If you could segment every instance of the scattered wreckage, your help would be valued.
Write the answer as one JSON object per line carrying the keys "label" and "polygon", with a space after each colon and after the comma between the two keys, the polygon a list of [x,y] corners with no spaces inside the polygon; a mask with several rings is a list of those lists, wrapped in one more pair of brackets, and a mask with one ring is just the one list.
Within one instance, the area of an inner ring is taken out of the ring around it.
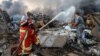
{"label": "scattered wreckage", "polygon": [[[88,55],[95,56],[99,56],[100,54],[100,47],[98,47],[97,46],[97,42],[96,41],[92,39],[87,39],[87,37],[85,42],[82,41],[82,39],[78,39],[77,36],[77,30],[76,29],[72,29],[69,31],[63,28],[55,28],[51,29],[48,29],[44,30],[39,33],[40,41],[42,47],[46,47],[49,48],[54,47],[58,47],[58,50],[60,47],[63,51],[65,48],[67,52],[69,50],[67,49],[75,51],[76,49],[78,52],[82,52],[84,54],[80,54],[86,56],[86,55],[90,56]],[[87,34],[84,34],[85,36],[91,32],[87,29],[86,29],[83,31]],[[90,49],[86,50],[85,47],[85,45],[82,43],[86,43],[84,44],[88,45],[88,48]],[[97,47],[97,49],[95,48]]]}
{"label": "scattered wreckage", "polygon": [[[36,49],[41,53],[43,50],[41,49],[47,50],[45,49],[49,49],[48,52],[50,55],[55,56],[60,56],[67,55],[68,53],[68,51],[74,52],[74,51],[78,53],[79,54],[81,55],[79,56],[100,56],[100,47],[98,46],[96,41],[92,39],[87,39],[87,37],[85,42],[83,42],[81,39],[77,38],[77,30],[75,29],[68,29],[66,30],[62,25],[62,28],[52,28],[46,29],[39,31],[38,36],[40,40],[41,47],[40,49]],[[5,54],[6,50],[5,52],[6,49],[10,49],[9,47],[12,41],[13,41],[12,45],[13,44],[16,44],[13,42],[15,42],[18,40],[15,40],[19,37],[14,35],[19,35],[15,33],[15,34],[10,32],[9,34],[8,31],[9,27],[8,29],[9,23],[8,25],[4,22],[6,21],[1,18],[0,17],[0,21],[1,21],[3,22],[0,22],[0,32],[4,35],[0,36],[0,53],[2,56],[6,56],[9,54]],[[91,36],[91,30],[87,29],[85,29],[84,32],[85,32],[84,36]],[[85,45],[89,47],[88,48],[88,50],[85,49]],[[86,45],[82,44],[85,43],[85,44]],[[10,54],[9,56],[11,56]]]}

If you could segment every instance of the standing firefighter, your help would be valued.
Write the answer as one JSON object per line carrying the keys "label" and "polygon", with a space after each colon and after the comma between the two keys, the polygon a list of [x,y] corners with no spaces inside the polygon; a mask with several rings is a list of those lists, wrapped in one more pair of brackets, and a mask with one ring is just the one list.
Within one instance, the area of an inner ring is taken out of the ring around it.
{"label": "standing firefighter", "polygon": [[19,54],[18,55],[28,56],[32,51],[32,45],[38,45],[39,43],[39,41],[37,37],[37,34],[36,34],[34,26],[32,24],[33,22],[31,18],[26,16],[23,16],[21,20],[20,31],[20,35],[19,42],[22,43],[20,46]]}

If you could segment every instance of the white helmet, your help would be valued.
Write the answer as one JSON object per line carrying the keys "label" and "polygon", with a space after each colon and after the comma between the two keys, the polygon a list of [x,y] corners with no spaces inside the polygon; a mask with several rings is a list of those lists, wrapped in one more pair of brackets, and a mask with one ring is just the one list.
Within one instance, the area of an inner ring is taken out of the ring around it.
{"label": "white helmet", "polygon": [[23,24],[27,23],[27,21],[28,17],[26,16],[22,16],[21,21],[20,20],[21,25],[25,25]]}

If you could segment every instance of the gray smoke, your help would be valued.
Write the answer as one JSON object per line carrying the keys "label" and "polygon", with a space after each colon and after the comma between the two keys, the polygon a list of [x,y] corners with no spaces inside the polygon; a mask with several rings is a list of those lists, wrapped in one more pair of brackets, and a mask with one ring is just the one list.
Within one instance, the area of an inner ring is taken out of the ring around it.
{"label": "gray smoke", "polygon": [[10,15],[22,14],[20,15],[25,14],[26,9],[27,11],[27,6],[25,6],[25,5],[21,0],[19,1],[7,0],[2,0],[1,5],[1,7],[2,9],[7,11],[9,15]]}
{"label": "gray smoke", "polygon": [[88,11],[93,12],[100,12],[100,0],[83,0],[81,3],[81,8],[84,7],[87,11],[85,12],[90,12]]}
{"label": "gray smoke", "polygon": [[96,7],[99,8],[100,11],[100,0],[96,0],[95,3]]}
{"label": "gray smoke", "polygon": [[10,15],[19,14],[24,14],[25,10],[26,12],[27,7],[25,5],[21,5],[24,3],[18,1],[13,3],[11,4],[13,4],[8,11],[8,12]]}
{"label": "gray smoke", "polygon": [[8,9],[11,7],[12,3],[11,4],[10,0],[8,1],[4,0],[3,2],[2,0],[2,8],[3,10]]}
{"label": "gray smoke", "polygon": [[95,3],[96,5],[100,5],[100,0],[96,0]]}
{"label": "gray smoke", "polygon": [[14,1],[16,0],[0,0],[0,3],[2,1],[2,4],[1,4],[3,9],[6,10],[7,10],[7,12],[11,15],[19,14],[23,14],[27,12],[25,11],[35,11],[40,12],[46,14],[50,14],[55,15],[59,13],[60,12],[65,10],[71,6],[73,6],[74,5],[77,9],[81,6],[79,5],[84,5],[82,6],[87,5],[88,5],[92,3],[98,5],[100,5],[100,0],[18,0]]}
{"label": "gray smoke", "polygon": [[63,10],[65,10],[69,7],[73,5],[77,6],[78,8],[78,6],[81,1],[82,0],[75,0],[77,1],[73,0],[18,0],[15,2],[11,2],[15,0],[1,0],[3,1],[2,4],[2,8],[7,11],[9,11],[7,12],[11,15],[18,14],[23,14],[24,12],[32,10],[35,11],[41,12],[45,14],[51,14],[52,11],[54,15],[55,14],[56,14]]}

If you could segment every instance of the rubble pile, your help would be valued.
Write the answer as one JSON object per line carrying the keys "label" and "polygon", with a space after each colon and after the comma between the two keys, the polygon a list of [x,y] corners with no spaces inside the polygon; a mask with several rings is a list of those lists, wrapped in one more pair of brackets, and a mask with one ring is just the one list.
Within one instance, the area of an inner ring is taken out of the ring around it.
{"label": "rubble pile", "polygon": [[[90,12],[85,15],[83,13],[82,16],[84,19],[84,21],[88,20],[88,21],[89,22],[90,22],[89,20],[94,21],[90,24],[86,25],[87,23],[86,21],[85,24],[85,26],[90,29],[92,29],[89,31],[91,31],[95,28],[97,28],[99,29],[94,32],[92,32],[95,35],[91,36],[91,39],[86,39],[86,41],[85,45],[89,47],[88,48],[86,51],[84,44],[83,43],[85,42],[83,42],[79,39],[77,35],[80,35],[76,32],[79,30],[72,30],[74,29],[67,30],[63,28],[64,24],[65,26],[69,24],[68,23],[60,24],[60,22],[56,20],[52,22],[43,29],[42,30],[38,32],[38,36],[40,40],[40,43],[41,47],[51,48],[51,50],[48,50],[44,49],[44,51],[47,50],[45,51],[53,53],[55,56],[57,56],[59,54],[55,52],[60,52],[60,50],[62,54],[59,56],[63,56],[61,55],[66,54],[64,55],[68,54],[70,56],[68,52],[68,50],[71,50],[71,52],[77,51],[75,52],[80,53],[81,51],[81,55],[86,56],[86,55],[89,56],[89,55],[92,56],[100,56],[100,31],[99,32],[100,28],[99,30],[100,24],[100,20],[99,18],[100,14],[97,14],[97,16],[94,12],[90,13]],[[0,53],[2,53],[2,55],[5,54],[5,55],[3,56],[7,56],[5,53],[7,52],[5,50],[12,48],[10,46],[14,44],[17,44],[19,36],[19,28],[20,24],[19,26],[20,22],[19,24],[20,19],[16,20],[12,20],[15,18],[12,16],[10,18],[9,14],[8,16],[6,11],[0,11]],[[34,21],[35,19],[35,23],[34,25],[36,26],[37,30],[46,24],[51,20],[52,20],[53,16],[49,15],[47,15],[40,13],[36,13],[38,14],[31,13],[30,16],[31,16]],[[55,50],[52,49],[52,47],[59,47],[63,49],[59,49],[59,48]],[[22,17],[18,16],[16,16],[20,18]],[[92,39],[92,37],[95,38],[95,39]],[[99,40],[98,42],[95,40]],[[99,39],[96,39],[97,37]],[[45,55],[46,56],[49,54]],[[17,19],[16,17],[15,19]],[[56,53],[57,55],[55,55]],[[16,22],[17,21],[19,22]],[[91,25],[93,26],[90,26]]]}
{"label": "rubble pile", "polygon": [[[68,38],[69,40],[68,35],[69,37],[68,33],[69,35],[68,31],[63,30],[65,29],[57,28],[59,29],[55,28],[51,28],[53,29],[46,29],[42,31],[41,30],[38,37],[40,38],[40,42],[43,47],[62,47],[66,44],[67,40]],[[59,42],[60,42],[60,43],[59,44]]]}

